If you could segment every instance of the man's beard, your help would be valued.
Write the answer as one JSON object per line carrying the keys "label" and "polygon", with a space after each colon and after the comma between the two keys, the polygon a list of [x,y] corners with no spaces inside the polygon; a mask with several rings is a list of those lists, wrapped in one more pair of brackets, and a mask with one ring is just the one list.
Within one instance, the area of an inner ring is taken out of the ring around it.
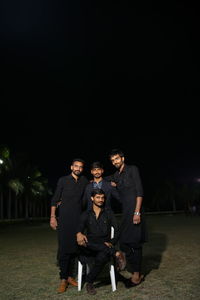
{"label": "man's beard", "polygon": [[79,176],[81,175],[81,172],[79,171],[73,171],[74,175]]}
{"label": "man's beard", "polygon": [[118,169],[120,169],[120,168],[122,164],[117,164],[114,166]]}
{"label": "man's beard", "polygon": [[97,178],[101,177],[101,174],[95,174],[94,177]]}
{"label": "man's beard", "polygon": [[102,208],[104,206],[104,202],[100,204],[94,203],[94,205],[100,208]]}

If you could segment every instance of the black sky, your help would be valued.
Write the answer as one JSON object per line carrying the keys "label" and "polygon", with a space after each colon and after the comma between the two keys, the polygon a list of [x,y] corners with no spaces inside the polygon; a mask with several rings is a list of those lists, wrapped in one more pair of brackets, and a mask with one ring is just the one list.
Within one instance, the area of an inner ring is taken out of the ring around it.
{"label": "black sky", "polygon": [[138,1],[115,1],[115,3],[107,1],[73,1],[31,0],[27,1],[1,0],[1,71],[3,75],[2,84],[6,91],[3,99],[8,99],[17,93],[24,98],[56,98],[79,97],[100,99],[106,96],[110,98],[120,95],[126,98],[134,99],[136,95],[140,98],[149,96],[165,100],[172,95],[179,98],[199,96],[199,66],[199,27],[198,8],[194,1]]}
{"label": "black sky", "polygon": [[42,169],[53,184],[59,176],[66,172],[66,168],[74,157],[81,156],[89,163],[95,160],[102,160],[108,172],[113,171],[106,157],[112,147],[121,147],[127,155],[128,162],[137,164],[140,168],[143,177],[148,186],[165,177],[173,177],[182,180],[190,180],[199,176],[200,163],[199,152],[200,148],[199,137],[198,111],[197,107],[199,96],[199,25],[198,8],[194,1],[111,1],[80,1],[24,0],[20,1],[2,0],[0,5],[1,19],[0,44],[1,96],[1,139],[1,143],[6,144],[14,151],[25,151]]}

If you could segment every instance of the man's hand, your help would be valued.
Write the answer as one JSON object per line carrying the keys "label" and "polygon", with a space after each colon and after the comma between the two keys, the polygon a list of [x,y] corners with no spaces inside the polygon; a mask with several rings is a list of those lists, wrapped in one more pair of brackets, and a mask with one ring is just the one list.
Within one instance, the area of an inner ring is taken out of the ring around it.
{"label": "man's hand", "polygon": [[133,218],[133,223],[135,224],[139,224],[141,221],[141,216],[139,215],[134,215]]}
{"label": "man's hand", "polygon": [[77,235],[77,241],[78,245],[82,246],[86,246],[86,244],[88,241],[86,235],[85,235],[80,232],[78,233],[77,233],[76,237]]}
{"label": "man's hand", "polygon": [[58,229],[57,228],[57,221],[56,217],[50,217],[50,227],[54,230]]}
{"label": "man's hand", "polygon": [[108,242],[104,242],[104,243],[107,247],[112,248],[113,247],[112,243]]}
{"label": "man's hand", "polygon": [[111,181],[110,184],[111,182],[111,186],[116,187],[117,185],[115,182]]}

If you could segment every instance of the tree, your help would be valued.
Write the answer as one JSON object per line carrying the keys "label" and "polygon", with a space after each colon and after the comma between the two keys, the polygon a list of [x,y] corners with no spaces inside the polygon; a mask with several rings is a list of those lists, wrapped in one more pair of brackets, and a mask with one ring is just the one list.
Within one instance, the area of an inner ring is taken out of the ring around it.
{"label": "tree", "polygon": [[[43,177],[38,167],[34,167],[29,164],[28,164],[23,171],[23,177],[21,178],[22,184],[23,182],[24,190],[23,194],[25,201],[25,218],[29,219],[30,214],[33,218],[33,216],[40,215],[41,217],[41,212],[43,204],[44,199],[49,195],[50,191],[48,187],[48,183],[47,179]],[[37,209],[40,208],[40,211]]]}
{"label": "tree", "polygon": [[165,180],[165,181],[159,184],[156,189],[153,196],[153,207],[157,209],[158,211],[163,210],[171,210],[176,211],[176,202],[177,190],[176,186],[174,182],[170,180]]}
{"label": "tree", "polygon": [[10,173],[12,168],[12,164],[10,158],[10,151],[8,147],[4,145],[1,145],[0,148],[0,198],[1,204],[0,202],[1,214],[1,219],[5,218],[4,217],[4,200],[5,190],[8,189],[7,209],[7,216],[9,217],[11,214],[11,194],[8,186]]}
{"label": "tree", "polygon": [[[19,214],[24,217],[29,218],[29,215],[34,216],[38,215],[42,216],[43,212],[47,216],[47,196],[51,194],[51,191],[48,186],[48,180],[43,177],[38,167],[31,165],[29,161],[25,155],[15,155],[11,160],[10,155],[10,149],[6,146],[0,146],[0,206],[1,212],[0,216],[2,220],[5,216],[4,211],[6,212],[6,218],[11,219],[13,215],[12,213],[14,210],[14,217],[18,218]],[[5,202],[7,204],[6,211],[4,207]]]}
{"label": "tree", "polygon": [[18,217],[18,195],[22,194],[24,190],[24,186],[23,185],[18,178],[14,179],[11,179],[8,183],[8,185],[10,189],[11,190],[15,192],[15,196],[16,194],[14,205],[15,203],[14,216],[16,220]]}

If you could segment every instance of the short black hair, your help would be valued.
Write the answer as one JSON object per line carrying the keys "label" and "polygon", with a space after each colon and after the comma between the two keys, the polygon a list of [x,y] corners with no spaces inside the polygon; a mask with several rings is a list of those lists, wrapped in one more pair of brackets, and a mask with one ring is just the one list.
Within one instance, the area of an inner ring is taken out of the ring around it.
{"label": "short black hair", "polygon": [[76,160],[77,161],[83,163],[83,165],[85,165],[85,161],[83,159],[79,158],[74,158],[72,161],[72,166]]}
{"label": "short black hair", "polygon": [[119,155],[120,157],[124,157],[124,152],[120,149],[119,149],[115,148],[117,149],[112,149],[109,154],[109,158],[110,158],[115,155]]}
{"label": "short black hair", "polygon": [[99,195],[104,195],[105,197],[105,193],[102,189],[96,188],[97,189],[93,189],[91,193],[91,197],[93,197],[98,194]]}
{"label": "short black hair", "polygon": [[90,167],[91,170],[95,168],[98,168],[103,169],[103,164],[101,162],[97,161],[95,162],[93,162]]}

